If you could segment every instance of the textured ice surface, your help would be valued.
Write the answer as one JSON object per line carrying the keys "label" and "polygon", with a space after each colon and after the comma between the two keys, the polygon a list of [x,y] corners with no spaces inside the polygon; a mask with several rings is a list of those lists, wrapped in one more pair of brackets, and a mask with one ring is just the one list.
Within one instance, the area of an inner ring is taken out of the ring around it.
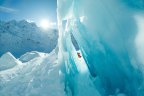
{"label": "textured ice surface", "polygon": [[19,63],[17,59],[16,61],[16,58],[9,52],[6,53],[0,57],[0,71],[8,69],[13,67],[20,63],[20,61]]}
{"label": "textured ice surface", "polygon": [[[52,53],[48,54],[47,54],[36,52],[41,55],[40,56],[33,59],[22,64],[19,64],[16,66],[7,70],[0,71],[0,96],[64,96],[65,92],[64,91],[64,86],[62,82],[61,81],[60,68],[57,62],[57,53],[56,55],[54,51]],[[28,58],[29,57],[28,53],[25,55],[25,59],[27,54]],[[4,64],[11,64],[8,62]],[[30,52],[29,53],[30,55]]]}
{"label": "textured ice surface", "polygon": [[19,60],[23,62],[27,62],[36,58],[39,57],[45,53],[35,52],[37,51],[31,51],[33,52],[28,52],[20,57]]}
{"label": "textured ice surface", "polygon": [[[28,53],[22,56],[20,59],[26,63],[20,64],[15,63],[12,67],[6,68],[0,72],[0,95],[5,96],[144,96],[144,72],[144,33],[144,0],[58,0],[58,10],[57,8],[58,16],[59,38],[59,46],[58,44],[57,49],[48,55],[37,52]],[[57,56],[55,52],[57,53],[59,47],[59,55],[58,53],[59,65],[57,62]],[[12,58],[12,62],[17,60],[10,55],[6,56]],[[6,62],[5,65],[8,66],[12,64]],[[4,62],[8,59],[2,59]],[[79,53],[82,57],[78,57]]]}
{"label": "textured ice surface", "polygon": [[[65,75],[65,81],[66,91],[68,95],[77,96],[111,96],[143,96],[144,94],[143,74],[144,54],[144,13],[143,15],[144,9],[144,0],[58,0],[58,15],[59,37],[60,35],[59,42],[59,61],[62,66],[62,71]],[[81,52],[82,57],[84,60],[82,64],[85,64],[88,70],[83,74],[79,69],[83,69],[82,68],[81,63],[77,63],[80,60],[75,59],[77,52],[75,48],[71,39],[71,34],[73,35],[78,45]],[[87,78],[82,76],[87,73]],[[83,82],[87,86],[81,86]],[[84,90],[88,93],[83,94]],[[87,89],[93,88],[93,90],[89,90]]]}

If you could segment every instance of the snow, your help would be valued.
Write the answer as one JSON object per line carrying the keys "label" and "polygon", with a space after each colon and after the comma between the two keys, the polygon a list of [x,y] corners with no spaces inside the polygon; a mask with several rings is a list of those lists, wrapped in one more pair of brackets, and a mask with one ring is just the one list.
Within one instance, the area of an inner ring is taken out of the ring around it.
{"label": "snow", "polygon": [[32,57],[28,55],[35,54],[33,53],[39,54],[39,57],[36,57],[31,60],[26,62],[13,67],[14,68],[10,68],[7,70],[0,71],[0,95],[3,96],[64,96],[64,85],[61,81],[61,76],[59,71],[60,69],[59,65],[57,61],[57,55],[54,51],[49,54],[36,52],[31,52],[24,54],[25,58],[30,58]]}
{"label": "snow", "polygon": [[24,63],[25,62],[27,62],[41,56],[47,53],[42,53],[35,51],[31,51],[33,52],[28,52],[23,55],[19,58],[20,61]]}
{"label": "snow", "polygon": [[50,29],[44,30],[38,27],[37,26],[35,23],[30,23],[24,20],[20,21],[11,20],[13,21],[4,22],[0,21],[0,56],[8,51],[12,53],[12,54],[18,58],[19,57],[27,52],[33,51],[46,52],[50,52],[56,47],[57,43],[58,35],[58,31],[55,29]]}
{"label": "snow", "polygon": [[[11,47],[12,54],[14,49],[18,53],[26,53],[17,60],[11,53],[7,53],[3,55],[0,59],[0,95],[5,96],[144,96],[144,51],[144,38],[144,20],[143,16],[144,4],[143,0],[58,0],[57,3],[58,9],[57,7],[58,20],[59,36],[58,45],[52,44],[57,40],[52,38],[57,38],[56,34],[44,32],[41,34],[39,29],[37,28],[35,24],[24,21],[17,22],[13,21],[5,23],[0,21],[0,36],[1,36],[0,40],[1,48],[0,53],[4,52]],[[38,51],[51,49],[53,45],[57,48],[50,53],[43,53],[35,51],[35,45],[29,46],[35,42],[41,43],[38,49]],[[24,46],[24,50],[21,51],[19,46]],[[46,42],[48,37],[51,42]],[[27,34],[21,34],[27,31]],[[18,44],[18,46],[13,46],[14,44]],[[11,40],[10,44],[7,40]],[[32,52],[28,52],[30,48]],[[34,35],[33,32],[37,32]],[[77,55],[79,53],[81,57]],[[26,31],[22,31],[21,28],[24,30]],[[9,29],[8,31],[5,29]],[[50,46],[46,44],[50,44]]]}
{"label": "snow", "polygon": [[16,58],[9,52],[6,53],[0,57],[0,71],[5,70],[11,68],[12,68],[18,64],[19,64],[18,60],[16,60]]}

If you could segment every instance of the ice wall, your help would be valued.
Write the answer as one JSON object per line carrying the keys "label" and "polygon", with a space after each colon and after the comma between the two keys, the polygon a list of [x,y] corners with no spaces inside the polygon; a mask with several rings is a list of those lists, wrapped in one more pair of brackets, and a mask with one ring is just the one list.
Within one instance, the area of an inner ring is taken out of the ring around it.
{"label": "ice wall", "polygon": [[[78,96],[110,96],[108,95],[115,96],[144,96],[143,74],[144,54],[144,29],[143,31],[144,25],[144,0],[57,0],[58,6],[57,12],[58,10],[58,25],[60,33],[59,34],[60,38],[59,39],[59,61],[62,66],[62,71],[64,75],[65,89],[67,95]],[[82,56],[83,62],[79,62],[79,58],[76,56],[77,52],[72,42],[70,33],[73,35],[79,47]],[[87,69],[84,73],[78,70],[84,67],[79,65],[83,64]],[[83,94],[84,90],[87,93]]]}

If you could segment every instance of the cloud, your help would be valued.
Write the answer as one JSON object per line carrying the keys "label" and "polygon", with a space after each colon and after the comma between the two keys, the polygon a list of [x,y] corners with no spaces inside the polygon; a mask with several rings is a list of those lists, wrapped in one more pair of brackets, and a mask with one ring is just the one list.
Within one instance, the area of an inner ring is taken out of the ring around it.
{"label": "cloud", "polygon": [[15,9],[2,6],[0,6],[0,12],[10,13],[14,13],[18,11],[18,10]]}

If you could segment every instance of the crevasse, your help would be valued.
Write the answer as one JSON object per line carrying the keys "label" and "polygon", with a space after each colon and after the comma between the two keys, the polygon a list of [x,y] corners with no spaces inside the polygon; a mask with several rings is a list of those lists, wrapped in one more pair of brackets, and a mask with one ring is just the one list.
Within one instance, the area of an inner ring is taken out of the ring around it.
{"label": "crevasse", "polygon": [[[57,2],[58,10],[57,8],[58,16],[59,40],[59,61],[61,65],[61,70],[63,74],[64,79],[63,79],[65,86],[65,91],[67,96],[143,96],[144,94],[143,76],[144,52],[143,53],[144,47],[144,33],[143,29],[144,25],[142,21],[144,20],[143,14],[144,8],[144,0],[58,0]],[[80,59],[77,55],[77,53],[80,53],[82,57]]]}

